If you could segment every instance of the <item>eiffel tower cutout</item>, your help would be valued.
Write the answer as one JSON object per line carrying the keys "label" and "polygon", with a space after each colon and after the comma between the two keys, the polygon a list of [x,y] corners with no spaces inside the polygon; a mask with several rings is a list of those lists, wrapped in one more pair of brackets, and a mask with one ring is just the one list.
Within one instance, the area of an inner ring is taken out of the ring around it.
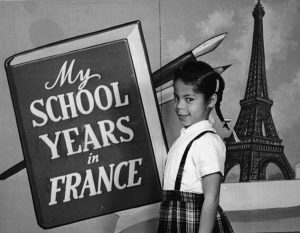
{"label": "eiffel tower cutout", "polygon": [[284,153],[284,147],[281,140],[278,135],[271,114],[271,108],[273,101],[269,99],[267,87],[263,33],[263,17],[265,12],[259,0],[258,1],[253,11],[254,23],[254,28],[251,59],[246,90],[244,98],[240,102],[241,109],[234,129],[241,142],[235,142],[233,135],[225,139],[226,146],[227,150],[225,168],[225,178],[230,169],[236,165],[240,164],[240,182],[245,182],[261,180],[266,180],[266,169],[269,164],[273,163],[277,165],[281,171],[285,179],[293,179],[295,174]]}

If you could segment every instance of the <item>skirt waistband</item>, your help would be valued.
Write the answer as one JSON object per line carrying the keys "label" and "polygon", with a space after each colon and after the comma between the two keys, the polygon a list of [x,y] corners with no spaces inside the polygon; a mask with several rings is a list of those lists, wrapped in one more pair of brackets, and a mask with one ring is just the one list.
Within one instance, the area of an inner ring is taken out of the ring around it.
{"label": "skirt waistband", "polygon": [[162,201],[173,201],[190,202],[199,203],[203,203],[204,199],[204,196],[205,195],[196,193],[179,191],[175,190],[163,190],[162,199]]}

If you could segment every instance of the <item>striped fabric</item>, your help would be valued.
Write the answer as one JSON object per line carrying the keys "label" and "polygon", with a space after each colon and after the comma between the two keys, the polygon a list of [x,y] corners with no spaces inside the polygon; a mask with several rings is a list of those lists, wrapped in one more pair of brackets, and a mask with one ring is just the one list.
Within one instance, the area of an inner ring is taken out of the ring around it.
{"label": "striped fabric", "polygon": [[188,233],[197,232],[199,228],[200,215],[203,201],[203,195],[185,192],[177,191],[163,191],[163,194],[160,211],[160,217],[159,222],[158,233]]}
{"label": "striped fabric", "polygon": [[[205,131],[200,134],[191,141],[187,147],[182,158],[176,179],[174,190],[164,190],[163,192],[161,205],[160,210],[160,216],[158,229],[158,233],[198,233],[200,225],[200,216],[203,203],[204,199],[204,195],[195,193],[187,192],[180,191],[181,182],[183,170],[187,154],[192,143],[203,135],[209,132],[214,133],[210,131]],[[214,228],[212,233],[233,233],[233,230],[224,212],[220,206],[219,206],[217,210],[217,214],[215,223]]]}
{"label": "striped fabric", "polygon": [[[204,199],[204,195],[200,194],[178,191],[169,190],[167,191],[163,191],[162,203],[161,203],[159,224],[158,229],[158,233],[197,233],[199,229],[200,223],[200,217],[202,206]],[[232,233],[234,232],[224,212],[220,206],[219,206],[217,210],[217,214],[214,228],[212,233]]]}

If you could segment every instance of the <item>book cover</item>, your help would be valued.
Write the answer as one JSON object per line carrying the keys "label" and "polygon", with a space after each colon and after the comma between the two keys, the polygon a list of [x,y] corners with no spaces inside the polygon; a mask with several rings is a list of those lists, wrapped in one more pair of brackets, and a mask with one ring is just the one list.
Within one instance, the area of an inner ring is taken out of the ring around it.
{"label": "book cover", "polygon": [[161,127],[150,77],[150,70],[140,22],[137,21],[109,29],[73,38],[12,56],[6,62],[6,70],[28,174],[36,214],[39,225],[44,228],[50,228],[85,219],[160,201],[161,190],[156,158],[163,158],[166,153]]}

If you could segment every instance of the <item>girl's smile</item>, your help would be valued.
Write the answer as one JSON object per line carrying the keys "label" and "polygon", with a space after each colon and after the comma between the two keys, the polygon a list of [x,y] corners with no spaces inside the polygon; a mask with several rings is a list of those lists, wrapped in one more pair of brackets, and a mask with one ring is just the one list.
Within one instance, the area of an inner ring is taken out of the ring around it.
{"label": "girl's smile", "polygon": [[188,122],[188,117],[191,115],[187,114],[184,114],[186,115],[178,113],[177,114],[178,116],[180,121],[181,121],[183,125],[186,125],[182,122]]}

